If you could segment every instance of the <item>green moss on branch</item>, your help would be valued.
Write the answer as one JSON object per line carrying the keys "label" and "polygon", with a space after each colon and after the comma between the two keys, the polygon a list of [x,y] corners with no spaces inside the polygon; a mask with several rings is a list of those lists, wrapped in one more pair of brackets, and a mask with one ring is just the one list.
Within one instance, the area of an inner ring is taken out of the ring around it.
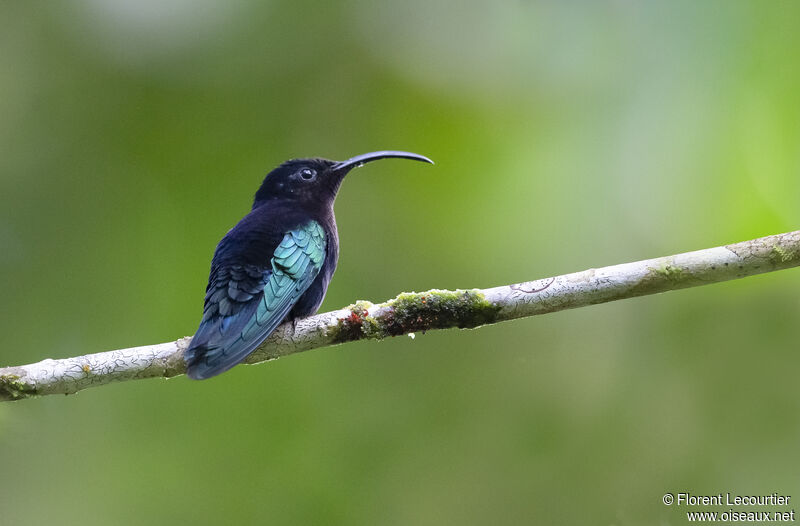
{"label": "green moss on branch", "polygon": [[13,374],[6,374],[4,375],[0,375],[0,401],[13,401],[38,395],[35,389],[25,382],[20,380],[20,376]]}
{"label": "green moss on branch", "polygon": [[500,308],[487,300],[482,292],[476,289],[450,291],[437,289],[418,293],[402,293],[395,298],[379,305],[374,305],[368,302],[359,302],[349,307],[350,315],[340,319],[331,336],[336,343],[366,338],[378,339],[421,331],[456,327],[461,328],[473,328],[496,321]]}

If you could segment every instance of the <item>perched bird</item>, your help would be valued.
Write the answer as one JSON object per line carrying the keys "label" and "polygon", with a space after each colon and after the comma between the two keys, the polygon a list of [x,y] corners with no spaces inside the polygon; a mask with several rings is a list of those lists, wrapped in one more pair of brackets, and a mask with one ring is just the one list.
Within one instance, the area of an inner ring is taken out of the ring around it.
{"label": "perched bird", "polygon": [[357,156],[341,162],[317,158],[288,160],[270,172],[256,193],[252,210],[230,230],[218,244],[212,261],[202,320],[184,356],[187,366],[187,375],[194,379],[210,378],[235,366],[256,349],[281,323],[314,314],[321,304],[338,261],[339,243],[333,208],[335,198],[345,175],[352,169],[372,161],[387,158],[403,158],[433,163],[426,156],[400,151],[378,151]]}

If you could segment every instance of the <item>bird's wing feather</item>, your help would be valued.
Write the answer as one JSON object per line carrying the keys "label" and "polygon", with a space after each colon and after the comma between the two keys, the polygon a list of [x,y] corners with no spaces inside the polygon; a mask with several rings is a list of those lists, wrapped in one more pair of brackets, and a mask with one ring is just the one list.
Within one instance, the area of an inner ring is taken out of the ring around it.
{"label": "bird's wing feather", "polygon": [[326,243],[324,230],[317,222],[311,221],[286,233],[268,264],[263,267],[252,265],[232,265],[213,269],[208,283],[203,319],[185,354],[188,376],[195,379],[203,379],[222,373],[239,363],[257,347],[285,318],[299,298],[309,287],[319,273],[325,259]]}

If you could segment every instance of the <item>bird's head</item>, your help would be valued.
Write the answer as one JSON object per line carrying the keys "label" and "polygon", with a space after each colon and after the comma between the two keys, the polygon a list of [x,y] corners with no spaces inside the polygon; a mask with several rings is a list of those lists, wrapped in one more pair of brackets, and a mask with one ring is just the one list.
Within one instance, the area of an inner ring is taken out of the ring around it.
{"label": "bird's head", "polygon": [[254,209],[271,200],[288,200],[312,204],[332,204],[343,179],[352,169],[372,161],[388,158],[401,158],[421,161],[433,164],[431,160],[424,156],[402,151],[378,151],[356,156],[344,161],[335,161],[319,158],[295,159],[284,162],[268,174],[256,194],[253,207]]}

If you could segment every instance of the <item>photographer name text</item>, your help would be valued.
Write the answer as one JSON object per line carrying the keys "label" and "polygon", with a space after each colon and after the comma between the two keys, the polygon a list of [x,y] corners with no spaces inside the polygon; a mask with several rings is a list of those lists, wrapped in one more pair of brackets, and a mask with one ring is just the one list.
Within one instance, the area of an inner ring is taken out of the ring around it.
{"label": "photographer name text", "polygon": [[713,495],[696,495],[686,492],[682,493],[678,493],[675,500],[677,505],[694,506],[784,506],[789,504],[791,496],[774,493],[767,495],[739,495],[728,493],[720,493]]}

